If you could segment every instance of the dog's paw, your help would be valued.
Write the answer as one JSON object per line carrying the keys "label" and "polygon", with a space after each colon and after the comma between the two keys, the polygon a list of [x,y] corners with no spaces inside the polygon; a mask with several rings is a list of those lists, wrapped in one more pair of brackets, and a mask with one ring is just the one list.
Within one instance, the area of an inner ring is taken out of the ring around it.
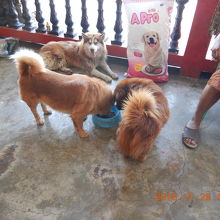
{"label": "dog's paw", "polygon": [[50,110],[46,110],[45,112],[44,110],[44,115],[48,115],[52,114],[52,111]]}
{"label": "dog's paw", "polygon": [[104,81],[108,83],[111,83],[112,82],[112,78],[107,76],[104,78],[103,79]]}
{"label": "dog's paw", "polygon": [[79,134],[80,137],[83,138],[88,137],[90,135],[88,133],[84,131],[80,131]]}
{"label": "dog's paw", "polygon": [[60,67],[60,71],[61,71],[68,75],[72,75],[73,74],[73,70],[69,69],[71,68],[62,67],[61,69]]}
{"label": "dog's paw", "polygon": [[36,121],[37,125],[40,126],[44,125],[44,120],[42,119],[40,119]]}
{"label": "dog's paw", "polygon": [[120,77],[115,73],[113,71],[111,75],[114,80],[116,80]]}
{"label": "dog's paw", "polygon": [[147,154],[143,153],[138,157],[138,161],[140,162],[144,162],[146,160],[147,156]]}

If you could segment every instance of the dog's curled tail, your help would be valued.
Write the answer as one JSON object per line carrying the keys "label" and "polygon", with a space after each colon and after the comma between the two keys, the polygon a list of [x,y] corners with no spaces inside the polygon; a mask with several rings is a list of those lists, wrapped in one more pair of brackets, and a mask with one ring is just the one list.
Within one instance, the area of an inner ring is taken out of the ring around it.
{"label": "dog's curled tail", "polygon": [[38,54],[31,50],[26,49],[22,49],[10,57],[13,59],[14,59],[18,70],[18,73],[21,75],[25,75],[38,73],[44,71],[45,67],[45,65],[42,57]]}
{"label": "dog's curled tail", "polygon": [[158,109],[155,97],[152,91],[144,89],[139,89],[141,90],[134,91],[129,95],[127,100],[124,102],[123,109],[124,111],[122,117],[122,121],[120,124],[117,134],[117,141],[120,148],[126,157],[127,156],[140,160],[139,155],[147,153],[151,149],[153,142],[155,136],[159,133],[160,127],[160,112]]}

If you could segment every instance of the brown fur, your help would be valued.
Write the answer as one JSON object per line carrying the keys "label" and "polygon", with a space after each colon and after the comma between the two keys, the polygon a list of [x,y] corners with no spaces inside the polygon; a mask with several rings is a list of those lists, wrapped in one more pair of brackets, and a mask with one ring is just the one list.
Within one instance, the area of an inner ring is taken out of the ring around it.
{"label": "brown fur", "polygon": [[169,117],[169,113],[168,102],[159,86],[156,85],[153,81],[148,79],[134,78],[129,78],[123,80],[117,84],[114,93],[115,98],[118,108],[124,110],[122,114],[122,120],[117,131],[117,142],[119,147],[124,155],[143,162],[146,158],[146,154],[153,148],[153,144],[161,129],[167,121]]}
{"label": "brown fur", "polygon": [[[72,74],[74,72],[68,67],[77,67],[83,70],[83,73],[88,75],[97,77],[102,79],[107,82],[111,82],[112,78],[114,79],[118,79],[118,75],[112,72],[109,66],[107,65],[106,60],[107,51],[106,46],[104,42],[104,34],[91,34],[87,33],[82,35],[83,37],[80,42],[68,41],[50,42],[42,47],[39,52],[43,58],[46,65],[48,69],[53,70],[60,70],[68,74]],[[106,74],[104,74],[97,70],[96,67],[100,67],[104,70]]]}
{"label": "brown fur", "polygon": [[89,77],[84,75],[76,74],[69,76],[50,71],[44,68],[44,63],[42,57],[32,51],[25,50],[17,53],[13,57],[16,62],[19,75],[18,84],[20,91],[20,96],[23,101],[25,101],[30,108],[38,125],[42,125],[44,122],[39,116],[36,110],[37,105],[40,103],[45,114],[49,114],[51,113],[47,108],[45,103],[58,111],[69,114],[72,119],[76,129],[80,137],[85,137],[89,135],[83,130],[83,121],[88,114],[102,114],[108,112],[113,103],[113,97],[111,89],[102,81],[98,79]]}

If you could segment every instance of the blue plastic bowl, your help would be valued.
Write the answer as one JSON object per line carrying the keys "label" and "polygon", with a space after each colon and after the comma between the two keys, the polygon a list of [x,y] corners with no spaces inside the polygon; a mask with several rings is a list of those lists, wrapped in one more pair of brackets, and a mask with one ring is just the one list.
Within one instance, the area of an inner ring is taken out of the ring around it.
{"label": "blue plastic bowl", "polygon": [[107,118],[101,117],[98,115],[92,115],[92,120],[95,125],[103,128],[107,128],[114,127],[118,126],[118,125],[121,120],[121,116],[120,112],[116,106],[114,104],[111,109],[111,112],[115,113],[114,114],[114,116],[110,118]]}

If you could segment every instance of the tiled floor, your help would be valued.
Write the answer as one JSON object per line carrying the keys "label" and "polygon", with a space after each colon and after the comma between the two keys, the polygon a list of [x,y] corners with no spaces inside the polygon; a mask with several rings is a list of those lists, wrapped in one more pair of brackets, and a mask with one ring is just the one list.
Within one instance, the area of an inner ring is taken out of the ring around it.
{"label": "tiled floor", "polygon": [[[84,124],[91,137],[81,140],[76,133],[68,116],[54,111],[52,115],[45,118],[46,124],[40,128],[36,126],[32,115],[27,106],[19,100],[17,89],[17,77],[14,64],[6,58],[0,58],[0,209],[0,220],[78,220],[91,219],[97,220],[101,219],[126,220],[164,220],[216,220],[220,219],[220,142],[219,129],[220,121],[219,117],[220,105],[216,104],[208,113],[203,123],[201,131],[201,143],[197,150],[191,150],[184,147],[181,142],[181,135],[184,125],[192,115],[206,80],[193,79],[180,76],[177,72],[170,72],[170,82],[160,84],[169,102],[171,117],[157,139],[153,149],[144,163],[140,163],[124,158],[117,148],[116,141],[116,128],[102,129],[94,126],[90,115]],[[127,67],[115,61],[110,63],[111,68],[120,75],[120,81]],[[117,82],[113,82],[110,86],[112,90]]]}

